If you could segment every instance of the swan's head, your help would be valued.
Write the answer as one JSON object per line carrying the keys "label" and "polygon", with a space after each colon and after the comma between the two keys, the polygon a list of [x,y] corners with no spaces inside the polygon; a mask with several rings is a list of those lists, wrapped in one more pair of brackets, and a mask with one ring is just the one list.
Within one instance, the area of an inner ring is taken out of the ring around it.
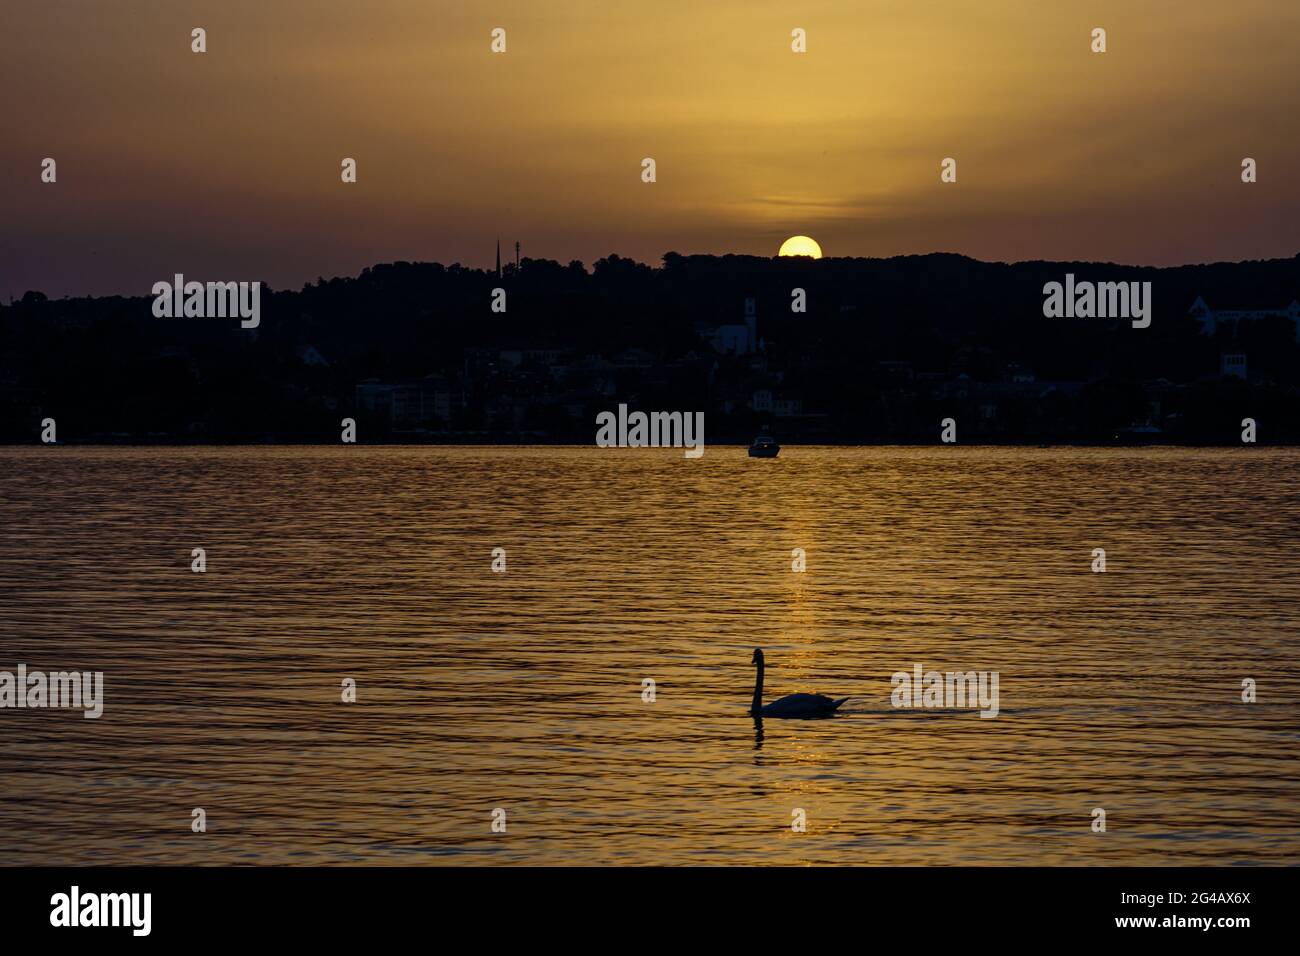
{"label": "swan's head", "polygon": [[759,664],[763,663],[764,658],[762,650],[758,648],[753,651],[752,662],[754,664]]}

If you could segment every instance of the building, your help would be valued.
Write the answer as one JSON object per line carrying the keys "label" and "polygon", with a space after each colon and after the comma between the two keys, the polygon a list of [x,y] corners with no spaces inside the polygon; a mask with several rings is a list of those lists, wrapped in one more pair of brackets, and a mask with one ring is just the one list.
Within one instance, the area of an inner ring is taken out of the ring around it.
{"label": "building", "polygon": [[1034,372],[1018,363],[1012,362],[1007,365],[1005,369],[1005,378],[1007,382],[1014,384],[1033,384],[1036,380],[1036,376]]}
{"label": "building", "polygon": [[1244,380],[1247,379],[1247,358],[1245,354],[1235,353],[1225,353],[1221,355],[1220,372],[1221,377],[1225,378],[1235,376]]}
{"label": "building", "polygon": [[655,365],[657,357],[654,352],[639,348],[629,346],[614,357],[613,364],[619,369],[650,369]]}
{"label": "building", "polygon": [[425,421],[436,421],[446,428],[451,421],[453,405],[453,395],[450,383],[446,376],[439,374],[432,374],[425,377],[420,383],[421,395],[421,414]]}
{"label": "building", "polygon": [[307,366],[325,368],[330,368],[330,363],[312,344],[307,344],[299,347],[295,352],[300,361]]}
{"label": "building", "polygon": [[412,427],[417,423],[419,416],[419,387],[404,383],[388,383],[375,379],[367,379],[356,386],[356,408],[360,411],[384,421],[392,428]]}
{"label": "building", "polygon": [[803,406],[802,399],[790,397],[776,397],[773,402],[773,415],[778,418],[793,417],[799,416],[803,414]]}
{"label": "building", "polygon": [[450,386],[446,376],[435,374],[416,382],[391,383],[372,378],[356,385],[356,410],[381,419],[393,430],[407,430],[438,423],[445,427],[450,423],[453,404]]}
{"label": "building", "polygon": [[769,389],[761,389],[753,391],[749,407],[756,413],[766,413],[778,418],[797,417],[803,415],[803,408],[802,399],[792,396],[778,394]]}
{"label": "building", "polygon": [[1188,314],[1200,323],[1202,334],[1213,335],[1217,328],[1228,323],[1236,324],[1243,321],[1252,321],[1267,317],[1279,316],[1289,318],[1295,325],[1296,342],[1300,342],[1300,301],[1292,300],[1289,306],[1277,309],[1249,310],[1211,310],[1202,297],[1198,296],[1189,309]]}
{"label": "building", "polygon": [[756,300],[749,296],[744,303],[744,324],[726,324],[701,330],[703,335],[717,352],[726,355],[743,355],[752,354],[758,351],[759,343],[757,333]]}
{"label": "building", "polygon": [[522,348],[520,349],[504,349],[498,351],[498,361],[501,368],[511,370],[526,366],[541,367],[549,368],[558,364],[563,354],[563,350],[552,348]]}
{"label": "building", "polygon": [[915,370],[910,362],[895,360],[880,360],[874,363],[874,374],[879,381],[892,385],[900,385],[912,382],[915,377]]}

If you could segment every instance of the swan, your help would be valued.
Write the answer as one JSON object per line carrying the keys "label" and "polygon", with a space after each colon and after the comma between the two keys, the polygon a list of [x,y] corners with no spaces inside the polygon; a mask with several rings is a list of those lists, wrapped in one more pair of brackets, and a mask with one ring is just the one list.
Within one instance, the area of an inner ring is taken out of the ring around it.
{"label": "swan", "polygon": [[765,706],[762,703],[764,676],[764,657],[762,649],[756,648],[753,653],[752,662],[756,667],[756,681],[750,714],[755,717],[772,717],[777,718],[831,716],[849,697],[834,700],[824,695],[800,693],[785,696]]}

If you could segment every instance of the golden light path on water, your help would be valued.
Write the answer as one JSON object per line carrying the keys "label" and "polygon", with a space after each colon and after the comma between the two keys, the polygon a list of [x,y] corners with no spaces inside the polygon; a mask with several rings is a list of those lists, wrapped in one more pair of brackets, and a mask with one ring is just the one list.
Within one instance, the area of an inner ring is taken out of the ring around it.
{"label": "golden light path on water", "polygon": [[[68,711],[0,711],[0,840],[9,863],[343,863],[1132,864],[1300,862],[1300,811],[1293,796],[1300,725],[1297,625],[1300,621],[1300,509],[1295,450],[850,449],[787,447],[775,461],[748,460],[743,449],[712,447],[696,462],[671,451],[582,448],[322,448],[78,449],[0,449],[0,667],[105,670],[106,707],[99,721]],[[890,675],[919,663],[927,669],[1000,671],[1000,715],[890,707]],[[747,717],[755,645],[767,651],[767,698],[801,690],[853,696],[836,720],[754,722]],[[1258,681],[1259,703],[1241,703],[1241,678]],[[207,573],[190,572],[191,548],[207,549]],[[192,808],[206,809],[208,833],[190,833]],[[1107,573],[1089,572],[1094,547],[1107,549]],[[791,573],[792,549],[807,550],[807,573]],[[343,679],[356,679],[358,703],[340,702]],[[489,570],[495,547],[507,549],[507,573]],[[1108,832],[1091,832],[1093,808],[1106,808]],[[507,810],[507,833],[491,833],[491,812]],[[807,833],[791,832],[793,809],[807,811]],[[642,702],[643,679],[656,681],[656,702]]]}

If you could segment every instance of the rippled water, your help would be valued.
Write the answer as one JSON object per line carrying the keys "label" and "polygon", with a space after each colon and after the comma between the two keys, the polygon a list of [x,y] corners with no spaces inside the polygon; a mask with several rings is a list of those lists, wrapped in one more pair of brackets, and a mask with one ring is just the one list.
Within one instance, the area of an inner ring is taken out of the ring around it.
{"label": "rippled water", "polygon": [[[1297,450],[893,449],[787,448],[777,460],[749,460],[742,449],[712,447],[696,462],[670,451],[581,448],[343,448],[0,449],[0,668],[104,670],[106,709],[98,721],[68,710],[0,710],[0,849],[4,863],[1059,864],[1300,863],[1300,542]],[[924,668],[1000,672],[1000,715],[890,707],[891,673]],[[750,720],[754,646],[767,650],[767,698],[804,690],[853,696],[832,721]],[[1258,681],[1258,703],[1241,702],[1242,678]],[[193,547],[207,549],[207,573],[190,571]],[[192,808],[206,810],[208,832],[191,833]],[[508,571],[492,573],[492,549],[506,548]],[[792,549],[806,549],[807,572],[791,572]],[[343,679],[356,680],[358,702],[340,701]],[[1107,810],[1107,833],[1091,832],[1095,807]],[[1096,547],[1106,548],[1107,573],[1090,571]],[[506,833],[491,832],[493,809],[506,810]],[[790,829],[795,808],[806,811],[807,833]],[[644,679],[656,681],[655,702],[642,701]]]}

